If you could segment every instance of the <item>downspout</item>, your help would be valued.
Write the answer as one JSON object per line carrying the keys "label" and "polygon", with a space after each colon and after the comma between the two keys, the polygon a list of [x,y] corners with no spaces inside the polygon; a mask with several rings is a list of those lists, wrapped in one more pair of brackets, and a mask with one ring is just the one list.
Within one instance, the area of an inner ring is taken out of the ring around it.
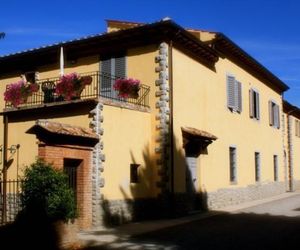
{"label": "downspout", "polygon": [[7,206],[6,208],[7,200],[7,196],[6,198],[7,192],[7,188],[6,184],[7,180],[7,153],[8,135],[8,117],[5,113],[3,116],[4,132],[3,151],[3,167],[2,171],[3,175],[3,202],[2,217],[2,221],[5,225],[7,218],[6,219],[6,214]]}
{"label": "downspout", "polygon": [[173,118],[173,53],[172,55],[173,49],[173,43],[170,39],[168,51],[169,59],[168,57],[169,73],[169,95],[170,115],[169,123],[170,129],[170,147],[171,151],[170,164],[171,169],[170,170],[171,185],[170,190],[172,195],[174,195],[175,191],[174,193],[174,137]]}

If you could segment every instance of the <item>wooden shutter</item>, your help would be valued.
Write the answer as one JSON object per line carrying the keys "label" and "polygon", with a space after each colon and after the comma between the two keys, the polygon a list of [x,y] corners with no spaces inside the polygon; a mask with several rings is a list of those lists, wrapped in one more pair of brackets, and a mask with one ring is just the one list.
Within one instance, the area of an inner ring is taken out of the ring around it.
{"label": "wooden shutter", "polygon": [[230,180],[231,182],[235,182],[237,179],[237,175],[236,171],[237,165],[236,159],[237,161],[236,152],[236,148],[232,147],[230,147],[229,150],[230,167]]}
{"label": "wooden shutter", "polygon": [[274,115],[273,109],[273,105],[272,101],[269,101],[269,106],[268,104],[269,108],[269,125],[272,126],[274,125],[273,120],[274,122],[273,117],[273,113]]}
{"label": "wooden shutter", "polygon": [[260,113],[259,98],[259,93],[255,91],[254,90],[255,98],[255,109],[256,119],[259,120],[260,118]]}
{"label": "wooden shutter", "polygon": [[187,169],[187,179],[189,183],[187,184],[195,190],[197,189],[196,183],[197,181],[197,158],[195,157],[186,157]]}
{"label": "wooden shutter", "polygon": [[236,107],[236,109],[238,112],[242,112],[242,87],[241,82],[237,81],[236,82],[236,99],[237,99],[235,103]]}
{"label": "wooden shutter", "polygon": [[251,88],[249,91],[249,114],[252,119],[254,116],[254,97],[253,99],[254,92]]}
{"label": "wooden shutter", "polygon": [[100,91],[102,95],[105,95],[111,91],[112,84],[112,80],[111,76],[112,72],[112,61],[111,59],[101,60],[101,82]]}
{"label": "wooden shutter", "polygon": [[120,57],[116,57],[115,60],[115,70],[114,75],[118,78],[125,78],[126,76],[126,57],[124,56]]}
{"label": "wooden shutter", "polygon": [[280,126],[280,116],[279,105],[275,105],[275,110],[276,124],[276,128],[278,128],[279,130]]}
{"label": "wooden shutter", "polygon": [[259,152],[255,152],[255,179],[256,181],[260,181],[260,174],[261,170],[260,161],[260,154]]}
{"label": "wooden shutter", "polygon": [[227,76],[227,104],[228,108],[235,109],[236,105],[235,104],[235,78],[232,76]]}

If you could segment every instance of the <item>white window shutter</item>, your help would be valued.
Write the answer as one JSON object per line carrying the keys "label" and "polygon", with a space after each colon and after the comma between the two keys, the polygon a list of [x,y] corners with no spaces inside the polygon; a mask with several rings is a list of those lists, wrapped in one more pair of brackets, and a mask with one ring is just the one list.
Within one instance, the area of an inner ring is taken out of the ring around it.
{"label": "white window shutter", "polygon": [[116,57],[115,60],[115,67],[114,71],[115,69],[114,75],[118,78],[125,78],[126,76],[126,57],[124,56],[120,57]]}
{"label": "white window shutter", "polygon": [[273,106],[272,101],[269,101],[269,106],[268,104],[269,108],[269,125],[272,126],[274,125],[273,120],[273,112],[274,114],[273,110]]}
{"label": "white window shutter", "polygon": [[112,67],[112,63],[111,59],[101,60],[101,83],[100,88],[101,94],[107,93],[111,91],[111,76],[112,72],[111,71]]}
{"label": "white window shutter", "polygon": [[260,113],[259,98],[259,93],[255,91],[254,93],[256,97],[255,99],[256,103],[255,102],[256,114],[256,119],[259,120],[260,118]]}
{"label": "white window shutter", "polygon": [[276,126],[279,130],[280,126],[280,116],[279,105],[275,105],[276,109],[275,110],[277,122],[276,121]]}
{"label": "white window shutter", "polygon": [[241,82],[237,81],[236,82],[236,95],[237,99],[236,97],[237,100],[235,104],[236,106],[236,110],[240,112],[242,112],[242,87]]}
{"label": "white window shutter", "polygon": [[227,104],[228,108],[235,109],[236,105],[235,104],[235,78],[232,76],[227,76]]}
{"label": "white window shutter", "polygon": [[253,96],[254,92],[251,88],[249,91],[249,114],[252,119],[254,116],[254,100]]}
{"label": "white window shutter", "polygon": [[273,103],[273,110],[274,124],[273,123],[274,127],[278,128],[279,124],[278,123],[279,118],[278,120],[278,113],[277,109],[278,111],[278,107],[275,103],[275,106]]}

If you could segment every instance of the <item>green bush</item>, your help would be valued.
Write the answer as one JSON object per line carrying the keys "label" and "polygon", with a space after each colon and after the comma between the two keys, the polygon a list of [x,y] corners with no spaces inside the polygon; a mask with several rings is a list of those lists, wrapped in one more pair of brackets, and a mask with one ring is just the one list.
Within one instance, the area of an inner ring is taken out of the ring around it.
{"label": "green bush", "polygon": [[51,220],[62,220],[67,221],[76,218],[77,215],[76,210],[76,205],[73,191],[68,186],[68,177],[63,171],[53,168],[53,166],[40,160],[38,160],[25,169],[22,185],[22,193],[21,197],[23,208],[26,210],[31,210],[35,211],[37,208],[44,211]]}

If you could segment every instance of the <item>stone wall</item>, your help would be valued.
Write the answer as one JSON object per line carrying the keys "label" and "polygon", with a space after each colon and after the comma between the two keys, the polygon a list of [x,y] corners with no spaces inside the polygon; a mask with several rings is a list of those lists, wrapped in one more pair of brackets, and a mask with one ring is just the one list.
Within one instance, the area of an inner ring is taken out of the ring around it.
{"label": "stone wall", "polygon": [[238,204],[251,201],[265,198],[281,194],[286,192],[284,182],[273,182],[271,183],[251,185],[243,188],[220,189],[215,192],[211,192],[207,194],[207,203],[208,209],[212,209],[221,208],[226,206]]}

